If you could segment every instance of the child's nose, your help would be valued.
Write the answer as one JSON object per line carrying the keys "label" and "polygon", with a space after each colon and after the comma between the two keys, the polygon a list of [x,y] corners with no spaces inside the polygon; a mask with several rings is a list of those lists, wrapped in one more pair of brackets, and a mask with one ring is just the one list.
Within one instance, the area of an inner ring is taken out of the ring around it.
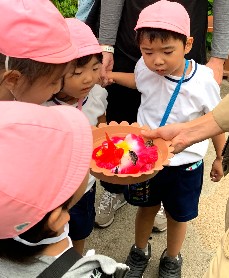
{"label": "child's nose", "polygon": [[84,79],[84,83],[88,83],[92,82],[93,78],[92,75],[88,74],[87,74]]}
{"label": "child's nose", "polygon": [[160,66],[160,65],[164,64],[164,63],[163,59],[159,56],[157,56],[156,58],[155,56],[154,63],[156,66]]}

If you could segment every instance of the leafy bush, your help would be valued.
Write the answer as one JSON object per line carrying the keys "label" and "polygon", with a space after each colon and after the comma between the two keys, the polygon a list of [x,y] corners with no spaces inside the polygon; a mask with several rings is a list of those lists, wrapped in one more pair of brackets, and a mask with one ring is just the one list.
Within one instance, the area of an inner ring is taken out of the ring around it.
{"label": "leafy bush", "polygon": [[[207,51],[210,51],[211,50],[212,36],[213,36],[212,32],[208,32],[206,38],[206,45]],[[213,1],[215,0],[208,0],[208,16],[211,15],[213,15]]]}
{"label": "leafy bush", "polygon": [[213,1],[215,0],[208,0],[208,15],[213,15]]}
{"label": "leafy bush", "polygon": [[77,10],[78,4],[78,0],[52,0],[53,3],[58,9],[64,17],[75,17],[76,12]]}

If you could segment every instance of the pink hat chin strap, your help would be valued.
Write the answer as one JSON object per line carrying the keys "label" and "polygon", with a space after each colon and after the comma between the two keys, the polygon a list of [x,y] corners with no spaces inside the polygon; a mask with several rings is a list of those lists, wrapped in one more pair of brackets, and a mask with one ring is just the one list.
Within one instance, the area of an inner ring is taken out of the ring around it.
{"label": "pink hat chin strap", "polygon": [[83,98],[82,98],[78,100],[78,109],[81,111],[82,110]]}

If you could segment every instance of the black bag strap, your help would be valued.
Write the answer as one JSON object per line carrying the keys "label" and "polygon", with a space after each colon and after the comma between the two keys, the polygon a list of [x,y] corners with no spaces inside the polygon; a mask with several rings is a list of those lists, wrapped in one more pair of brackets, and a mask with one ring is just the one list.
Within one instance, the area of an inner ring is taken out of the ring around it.
{"label": "black bag strap", "polygon": [[48,267],[41,273],[36,277],[38,278],[59,278],[63,276],[78,260],[82,258],[82,256],[78,253],[75,251],[73,247],[72,247],[65,252],[58,258]]}
{"label": "black bag strap", "polygon": [[228,137],[222,152],[223,160],[222,162],[224,174],[225,177],[229,172],[229,137]]}

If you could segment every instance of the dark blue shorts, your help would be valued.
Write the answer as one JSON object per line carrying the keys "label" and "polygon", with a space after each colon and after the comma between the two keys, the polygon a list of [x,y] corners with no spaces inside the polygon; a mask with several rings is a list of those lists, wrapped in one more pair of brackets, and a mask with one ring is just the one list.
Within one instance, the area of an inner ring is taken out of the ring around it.
{"label": "dark blue shorts", "polygon": [[95,204],[96,183],[94,183],[93,187],[86,193],[83,195],[79,202],[74,205],[70,210],[69,232],[69,236],[70,236],[72,240],[81,240],[87,238],[93,230],[95,218],[95,208],[94,204]]}
{"label": "dark blue shorts", "polygon": [[[142,207],[147,207],[159,205],[162,201],[165,209],[175,221],[182,222],[186,222],[198,216],[198,209],[199,197],[202,189],[203,177],[203,161],[198,161],[200,162],[177,166],[164,167],[155,177],[143,183],[125,186],[124,196],[129,204]],[[190,166],[194,164],[194,168]]]}

